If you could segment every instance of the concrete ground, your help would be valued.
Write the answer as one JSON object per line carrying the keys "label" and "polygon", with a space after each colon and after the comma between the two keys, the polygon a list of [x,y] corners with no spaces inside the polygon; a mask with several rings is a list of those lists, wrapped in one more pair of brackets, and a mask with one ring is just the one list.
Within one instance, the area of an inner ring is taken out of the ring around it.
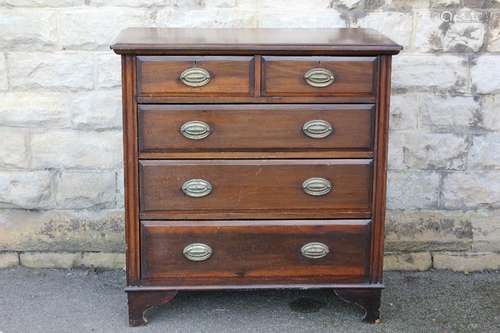
{"label": "concrete ground", "polygon": [[420,273],[386,273],[386,289],[383,294],[382,324],[371,325],[360,322],[362,311],[353,305],[344,303],[334,297],[330,291],[271,290],[261,291],[182,293],[171,303],[149,311],[150,322],[146,328],[127,328],[126,296],[122,289],[124,285],[124,273],[120,271],[99,272],[82,270],[31,270],[22,268],[0,270],[0,333],[44,332],[184,332],[300,332],[454,332],[500,332],[500,272],[467,274],[436,271]]}

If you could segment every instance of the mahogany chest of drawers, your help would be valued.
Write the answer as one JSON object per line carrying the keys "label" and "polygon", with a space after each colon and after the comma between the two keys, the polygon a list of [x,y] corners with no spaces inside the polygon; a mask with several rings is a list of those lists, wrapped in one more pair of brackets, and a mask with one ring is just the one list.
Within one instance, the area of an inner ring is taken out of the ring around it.
{"label": "mahogany chest of drawers", "polygon": [[111,48],[122,56],[125,189],[128,296],[130,325],[145,324],[143,313],[148,307],[172,301],[177,291],[188,290],[279,288],[332,288],[339,296],[366,309],[365,321],[378,321],[382,281],[383,239],[385,204],[388,117],[389,105],[391,58],[401,47],[373,30],[355,29],[219,29],[126,29]]}

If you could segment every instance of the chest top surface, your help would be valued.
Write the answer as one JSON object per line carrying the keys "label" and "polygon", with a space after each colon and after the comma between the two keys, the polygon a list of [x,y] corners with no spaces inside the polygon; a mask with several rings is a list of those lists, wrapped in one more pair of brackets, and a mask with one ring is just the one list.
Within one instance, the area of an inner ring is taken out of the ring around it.
{"label": "chest top surface", "polygon": [[166,53],[173,54],[202,52],[213,53],[246,53],[255,52],[278,53],[300,53],[305,51],[332,54],[396,54],[403,48],[388,38],[374,30],[358,28],[298,29],[198,29],[174,28],[130,28],[121,32],[116,41],[111,47],[117,54],[155,54]]}

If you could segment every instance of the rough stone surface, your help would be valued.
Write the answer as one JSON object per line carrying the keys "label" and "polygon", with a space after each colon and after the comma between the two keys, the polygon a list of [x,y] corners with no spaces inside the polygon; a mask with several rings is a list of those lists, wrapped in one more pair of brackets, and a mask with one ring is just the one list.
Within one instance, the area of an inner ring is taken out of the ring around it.
{"label": "rough stone surface", "polygon": [[393,84],[394,88],[417,88],[423,90],[435,89],[457,91],[463,92],[468,90],[467,81],[466,59],[459,56],[451,55],[422,55],[402,55],[394,58],[394,63],[393,67],[398,69],[393,72]]}
{"label": "rough stone surface", "polygon": [[389,173],[388,180],[387,207],[391,209],[399,209],[432,208],[437,207],[439,192],[440,175],[434,172],[419,171],[415,172],[399,172],[393,171]]}
{"label": "rough stone surface", "polygon": [[50,206],[51,186],[51,174],[47,171],[0,171],[0,208],[18,208],[29,209],[46,208]]}
{"label": "rough stone surface", "polygon": [[77,209],[100,208],[111,208],[115,206],[116,181],[115,172],[109,171],[102,172],[102,171],[64,171],[56,178],[56,206],[60,209]]}
{"label": "rough stone surface", "polygon": [[471,74],[472,84],[476,91],[481,94],[491,93],[496,92],[500,92],[500,78],[497,74],[500,67],[500,56],[496,55],[483,55],[477,58],[471,69]]}
{"label": "rough stone surface", "polygon": [[0,166],[7,168],[23,168],[27,167],[28,163],[27,152],[27,144],[28,130],[21,128],[11,128],[8,127],[4,128],[0,128],[0,132],[2,136],[2,144],[0,144]]}
{"label": "rough stone surface", "polygon": [[83,253],[83,254],[78,264],[83,267],[89,267],[109,269],[125,269],[125,255],[122,253],[105,253],[97,252],[99,253],[91,252]]}
{"label": "rough stone surface", "polygon": [[404,268],[406,254],[424,256],[431,251],[463,251],[500,252],[496,217],[500,208],[500,95],[500,0],[296,0],[135,0],[0,0],[0,131],[2,138],[0,149],[0,251],[82,253],[79,264],[86,260],[98,262],[103,258],[123,251],[123,184],[120,58],[108,48],[122,28],[131,26],[220,28],[315,27],[367,27],[380,31],[404,46],[403,53],[393,58],[393,94],[390,119],[387,249],[395,255],[391,260]]}
{"label": "rough stone surface", "polygon": [[12,88],[20,90],[21,89],[66,89],[70,90],[85,89],[90,89],[94,87],[94,72],[95,66],[92,58],[85,54],[65,52],[49,53],[14,52],[16,53],[8,53],[9,73],[9,81]]}
{"label": "rough stone surface", "polygon": [[445,269],[454,271],[467,272],[490,270],[496,270],[500,269],[500,254],[496,253],[469,252],[465,253],[455,252],[445,252],[443,253],[433,253],[434,268],[439,269]]}
{"label": "rough stone surface", "polygon": [[473,240],[472,217],[467,213],[460,211],[424,210],[416,210],[412,211],[404,210],[388,210],[386,218],[386,222],[385,251],[419,252],[431,250],[436,251],[452,250],[457,251],[470,250]]}
{"label": "rough stone surface", "polygon": [[120,165],[122,157],[121,151],[122,141],[122,137],[121,133],[117,131],[97,132],[62,130],[56,131],[49,131],[38,133],[33,133],[31,139],[32,161],[33,167],[38,168],[62,167],[69,168],[114,168]]}
{"label": "rough stone surface", "polygon": [[19,257],[18,253],[14,252],[0,252],[0,269],[13,267],[19,265]]}
{"label": "rough stone surface", "polygon": [[500,207],[500,173],[495,171],[469,171],[467,172],[454,172],[450,173],[444,177],[443,188],[443,201],[444,207],[451,209],[474,208],[485,207]]}
{"label": "rough stone surface", "polygon": [[8,88],[7,69],[5,57],[6,56],[2,53],[0,53],[0,91],[7,90]]}
{"label": "rough stone surface", "polygon": [[420,253],[410,253],[406,254],[386,253],[384,257],[384,270],[389,271],[424,271],[429,270],[432,266],[432,258],[430,252],[424,252]]}
{"label": "rough stone surface", "polygon": [[27,210],[13,210],[1,209],[0,214],[0,251],[68,251],[72,252],[87,251],[112,252],[120,252],[124,250],[124,214],[122,210],[101,209],[97,210],[51,210],[47,211]]}
{"label": "rough stone surface", "polygon": [[70,268],[78,266],[81,259],[81,253],[51,252],[24,252],[20,254],[20,265],[31,268]]}

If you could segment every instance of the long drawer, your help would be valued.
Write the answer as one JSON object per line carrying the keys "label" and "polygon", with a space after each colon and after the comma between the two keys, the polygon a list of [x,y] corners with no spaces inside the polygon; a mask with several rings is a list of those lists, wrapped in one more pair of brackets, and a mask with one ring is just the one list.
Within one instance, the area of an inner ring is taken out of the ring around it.
{"label": "long drawer", "polygon": [[286,105],[139,105],[139,150],[143,152],[209,151],[253,151],[330,150],[337,149],[370,151],[373,144],[374,105],[330,104]]}
{"label": "long drawer", "polygon": [[172,286],[246,284],[283,284],[349,282],[362,282],[367,278],[370,240],[370,220],[341,220],[337,221],[148,221],[141,221],[141,271],[143,284],[159,283]]}
{"label": "long drawer", "polygon": [[372,161],[366,159],[340,160],[160,160],[140,161],[140,209],[142,218],[204,219],[246,218],[250,219],[273,218],[335,218],[350,217],[363,218],[370,217],[372,176]]}

